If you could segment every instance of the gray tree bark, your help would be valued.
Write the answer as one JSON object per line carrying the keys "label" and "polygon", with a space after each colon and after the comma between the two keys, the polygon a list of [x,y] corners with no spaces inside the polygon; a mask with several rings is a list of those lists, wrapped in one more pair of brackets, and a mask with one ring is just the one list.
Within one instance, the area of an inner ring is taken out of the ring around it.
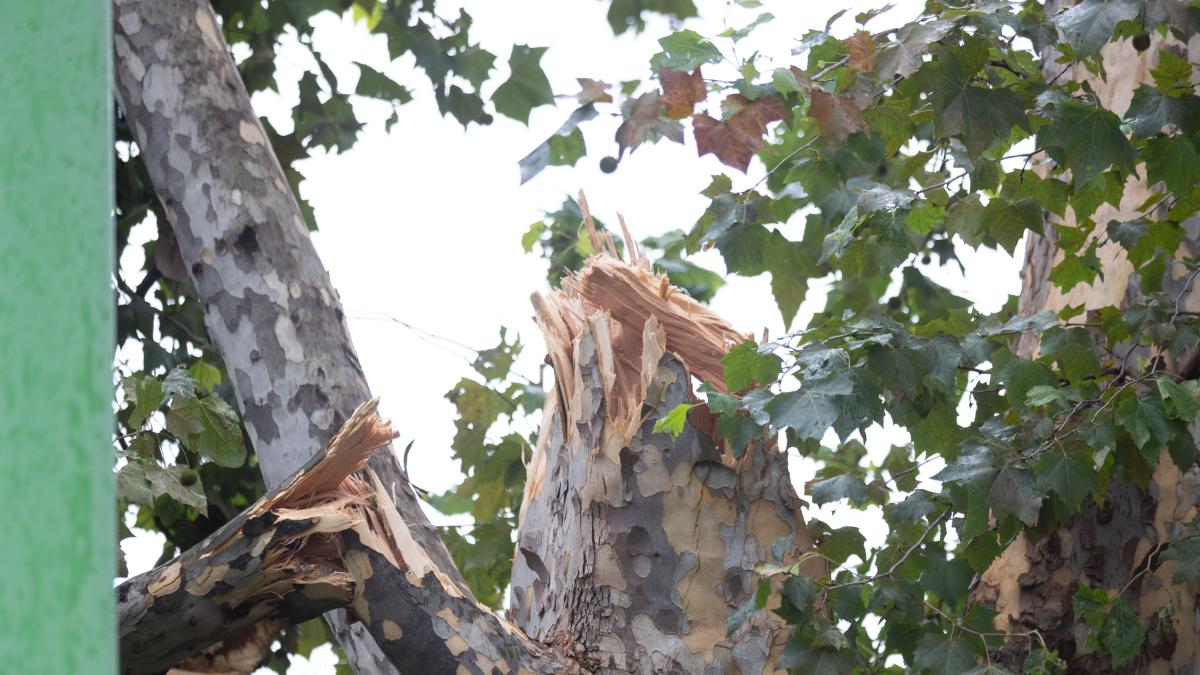
{"label": "gray tree bark", "polygon": [[[268,486],[272,488],[307,462],[370,393],[352,344],[337,293],[313,247],[296,202],[231,59],[213,11],[207,2],[186,0],[114,0],[115,91],[178,241],[180,251],[204,306],[208,332],[226,364],[246,427]],[[389,490],[400,515],[431,560],[466,597],[471,597],[441,540],[425,516],[403,472],[390,451],[376,454],[370,465]],[[396,673],[360,624],[349,624],[340,610],[327,617],[357,673]]]}
{"label": "gray tree bark", "polygon": [[[645,263],[628,265],[602,255],[592,259],[580,275],[564,281],[563,290],[534,301],[555,371],[555,388],[548,397],[539,441],[530,465],[512,575],[511,610],[514,621],[533,638],[562,645],[586,667],[602,672],[771,673],[791,631],[767,609],[755,611],[730,635],[729,621],[754,599],[757,566],[770,563],[791,564],[813,548],[788,471],[786,457],[771,439],[757,439],[738,459],[715,433],[715,418],[702,407],[692,409],[679,437],[653,430],[656,422],[680,404],[695,401],[690,373],[700,373],[719,390],[725,389],[720,358],[734,342],[744,339],[711,312],[664,283]],[[815,577],[824,571],[815,559],[805,569]]]}

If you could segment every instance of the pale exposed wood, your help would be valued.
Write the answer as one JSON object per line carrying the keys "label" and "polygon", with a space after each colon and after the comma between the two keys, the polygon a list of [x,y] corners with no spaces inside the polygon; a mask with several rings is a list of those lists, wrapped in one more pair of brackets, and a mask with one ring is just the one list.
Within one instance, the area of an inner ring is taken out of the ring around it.
{"label": "pale exposed wood", "polygon": [[428,555],[397,512],[387,491],[366,462],[372,453],[396,437],[389,424],[375,415],[377,400],[362,405],[332,439],[326,452],[199,545],[160,567],[123,583],[119,589],[122,672],[131,674],[159,672],[175,665],[180,672],[238,672],[257,663],[256,646],[275,637],[269,628],[301,622],[336,607],[348,607],[371,635],[390,665],[399,669],[413,663],[428,673],[489,672],[570,673],[579,670],[571,660],[527,638],[521,631],[464,595]]}
{"label": "pale exposed wood", "polygon": [[[745,338],[707,308],[678,292],[630,246],[631,263],[622,262],[609,252],[593,256],[582,271],[564,280],[561,290],[533,298],[555,373],[555,391],[548,397],[524,495],[512,578],[511,611],[515,623],[536,639],[562,645],[586,667],[606,672],[772,672],[790,630],[767,610],[756,611],[734,635],[727,635],[727,620],[751,600],[756,567],[767,562],[793,562],[813,547],[787,469],[786,457],[772,442],[755,441],[739,461],[713,436],[713,418],[702,408],[694,409],[679,438],[653,431],[655,421],[679,404],[694,401],[691,376],[701,376],[722,391],[726,390],[720,359],[730,347]],[[817,576],[823,571],[815,560],[806,571]],[[597,235],[595,249],[608,251],[610,247]]]}

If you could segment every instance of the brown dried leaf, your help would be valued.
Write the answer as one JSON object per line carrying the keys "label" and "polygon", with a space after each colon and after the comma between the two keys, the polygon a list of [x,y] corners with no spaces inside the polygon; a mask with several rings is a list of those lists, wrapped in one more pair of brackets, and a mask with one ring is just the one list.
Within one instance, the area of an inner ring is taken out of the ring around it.
{"label": "brown dried leaf", "polygon": [[740,95],[735,94],[728,97],[722,104],[723,110],[735,112],[724,121],[719,121],[705,114],[695,115],[692,121],[699,154],[713,153],[722,163],[745,172],[755,153],[762,147],[767,125],[771,122],[783,119],[789,110],[786,105],[779,97],[767,96],[751,101]]}
{"label": "brown dried leaf", "polygon": [[848,62],[851,67],[863,73],[870,73],[874,71],[876,59],[876,46],[871,34],[866,31],[860,30],[845,40],[848,50]]}
{"label": "brown dried leaf", "polygon": [[581,88],[580,92],[575,96],[581,106],[596,102],[609,102],[613,101],[612,96],[607,91],[610,86],[608,83],[587,78],[576,78]]}
{"label": "brown dried leaf", "polygon": [[664,67],[660,69],[660,76],[662,91],[661,99],[666,108],[666,115],[673,119],[682,119],[691,115],[694,110],[695,104],[703,101],[707,94],[699,66],[690,74]]}
{"label": "brown dried leaf", "polygon": [[658,122],[663,105],[658,91],[651,91],[640,96],[629,104],[627,117],[617,130],[616,137],[621,153],[628,148],[635,148],[648,138],[651,130]]}
{"label": "brown dried leaf", "polygon": [[815,87],[811,92],[812,99],[809,115],[818,122],[821,133],[829,142],[831,146],[836,146],[851,134],[858,131],[866,131],[868,126],[859,107],[848,97],[829,94]]}
{"label": "brown dried leaf", "polygon": [[801,89],[807,92],[812,89],[812,81],[810,75],[805,71],[795,66],[790,66],[789,69],[796,80]]}

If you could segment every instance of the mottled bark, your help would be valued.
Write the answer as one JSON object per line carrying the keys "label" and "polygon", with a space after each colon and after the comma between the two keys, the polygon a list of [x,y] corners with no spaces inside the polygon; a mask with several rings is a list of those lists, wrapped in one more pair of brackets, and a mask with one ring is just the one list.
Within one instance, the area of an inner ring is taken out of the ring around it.
{"label": "mottled bark", "polygon": [[343,548],[339,533],[352,527],[367,527],[366,511],[369,498],[356,494],[349,476],[363,465],[370,453],[393,438],[390,427],[374,418],[374,403],[364,406],[324,453],[314,456],[310,463],[197,545],[158,568],[129,579],[118,587],[119,630],[122,673],[158,673],[215,644],[240,635],[266,619],[291,625],[350,604],[355,596],[355,582],[342,563]]}
{"label": "mottled bark", "polygon": [[[1200,466],[1181,473],[1164,451],[1145,490],[1121,478],[1115,479],[1099,504],[1089,504],[1063,528],[1039,538],[1021,533],[982,577],[972,597],[997,609],[996,628],[1019,633],[1034,631],[1067,661],[1070,673],[1113,672],[1108,654],[1090,652],[1083,644],[1086,632],[1077,628],[1071,599],[1080,583],[1111,590],[1124,588],[1124,595],[1138,610],[1148,635],[1140,655],[1120,667],[1117,672],[1193,673],[1200,658],[1200,618],[1197,614],[1197,583],[1172,584],[1175,562],[1157,558],[1166,542],[1178,536],[1200,510]],[[1046,237],[1031,235],[1026,250],[1020,308],[1024,314],[1082,306],[1089,310],[1114,305],[1121,307],[1137,292],[1135,275],[1123,249],[1116,242],[1106,241],[1096,250],[1104,271],[1098,280],[1063,293],[1049,281],[1050,270],[1063,257],[1048,226]],[[1066,76],[1089,81],[1101,104],[1118,114],[1124,113],[1138,84],[1153,81],[1149,69],[1157,65],[1159,49],[1185,50],[1184,46],[1154,34],[1150,48],[1140,53],[1125,39],[1103,49],[1106,76],[1104,80],[1076,65]],[[1110,220],[1126,221],[1142,215],[1138,208],[1159,186],[1147,184],[1143,165],[1137,175],[1128,178],[1120,205],[1101,205],[1091,219],[1098,225],[1092,236],[1100,238]],[[1181,298],[1181,308],[1193,311],[1200,306],[1200,292],[1185,289],[1185,268],[1169,264],[1163,286],[1168,293]],[[1000,662],[1018,672],[1032,639],[1014,636],[996,655]],[[1200,223],[1190,222],[1178,256],[1195,256],[1200,250]],[[1037,338],[1026,335],[1017,346],[1026,355],[1037,354]],[[1049,78],[1056,76],[1064,66],[1045,54]],[[1121,363],[1129,345],[1120,345],[1114,354],[1101,354],[1115,363]],[[1189,359],[1184,355],[1167,355],[1169,364],[1176,365]],[[1066,225],[1075,226],[1073,213],[1068,212]],[[1042,170],[1051,161],[1042,157]]]}
{"label": "mottled bark", "polygon": [[[351,341],[338,296],[310,241],[301,214],[226,48],[218,23],[208,3],[185,0],[114,0],[115,90],[177,239],[181,255],[204,306],[208,333],[223,359],[268,486],[274,486],[305,464],[370,393]],[[371,462],[417,542],[452,585],[471,597],[438,535],[425,516],[391,451],[375,454]],[[328,617],[356,673],[396,672],[359,626],[348,624],[340,614]]]}
{"label": "mottled bark", "polygon": [[199,667],[206,661],[230,661],[229,652],[247,651],[236,672],[247,672],[256,665],[243,637],[267,625],[281,626],[301,622],[333,608],[347,607],[369,632],[393,667],[422,673],[571,672],[574,666],[464,595],[430,560],[399,516],[375,472],[364,467],[371,453],[395,437],[389,425],[375,416],[375,401],[363,405],[331,441],[328,450],[218,531],[176,559],[122,584],[118,589],[122,671],[129,674],[162,672],[218,642],[228,642],[211,654],[183,663]]}
{"label": "mottled bark", "polygon": [[689,371],[700,372],[719,389],[725,389],[719,359],[738,335],[711,312],[675,291],[641,261],[628,266],[607,255],[594,258],[579,276],[564,281],[563,291],[534,299],[555,372],[555,389],[548,398],[540,438],[530,466],[512,576],[511,610],[514,621],[532,637],[564,646],[586,666],[601,672],[770,673],[788,635],[788,628],[764,610],[756,612],[731,636],[726,624],[753,596],[755,567],[772,561],[793,562],[812,547],[787,470],[786,457],[772,443],[756,442],[737,460],[715,435],[713,418],[701,407],[692,410],[680,436],[653,432],[655,422],[679,404],[694,401]]}

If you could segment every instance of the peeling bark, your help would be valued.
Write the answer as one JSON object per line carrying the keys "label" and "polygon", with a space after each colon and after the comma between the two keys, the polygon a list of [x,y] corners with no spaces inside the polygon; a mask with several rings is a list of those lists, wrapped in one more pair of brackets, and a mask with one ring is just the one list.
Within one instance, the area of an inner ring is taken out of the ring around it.
{"label": "peeling bark", "polygon": [[[183,0],[114,0],[115,90],[177,239],[181,257],[204,305],[207,331],[224,361],[268,487],[277,485],[318,453],[330,436],[370,394],[351,341],[338,296],[313,247],[297,205],[226,48],[217,20],[208,3]],[[446,578],[469,599],[470,593],[391,452],[383,452],[370,461],[416,541]],[[357,673],[395,673],[368,636],[337,612],[327,617]]]}
{"label": "peeling bark", "polygon": [[701,408],[693,409],[679,438],[653,431],[654,422],[680,403],[694,401],[690,374],[699,374],[724,391],[720,358],[741,336],[710,311],[674,289],[635,254],[630,266],[607,254],[594,257],[580,274],[564,281],[562,291],[533,298],[555,372],[555,391],[548,397],[539,441],[529,468],[512,576],[511,611],[515,622],[533,638],[562,645],[589,668],[602,672],[770,673],[786,639],[788,628],[763,609],[749,618],[735,634],[727,636],[727,621],[753,596],[755,566],[775,560],[793,562],[813,546],[788,474],[785,457],[772,442],[756,442],[737,460],[715,439],[713,418]]}
{"label": "peeling bark", "polygon": [[[1115,479],[1100,504],[1089,504],[1063,528],[1038,539],[1023,532],[981,578],[972,598],[997,610],[996,629],[1015,632],[1038,631],[1049,648],[1058,650],[1072,673],[1118,672],[1191,673],[1200,661],[1200,618],[1197,601],[1200,584],[1172,584],[1175,562],[1157,559],[1162,547],[1195,518],[1200,507],[1200,466],[1182,473],[1164,452],[1154,468],[1148,489]],[[1091,310],[1110,305],[1122,306],[1138,290],[1123,248],[1110,240],[1097,248],[1103,271],[1098,281],[1061,293],[1049,280],[1050,269],[1063,257],[1049,226],[1045,237],[1030,235],[1026,250],[1020,308],[1025,315],[1079,305]],[[1084,645],[1085,632],[1077,629],[1071,599],[1080,582],[1107,589],[1120,589],[1141,573],[1123,592],[1137,609],[1148,633],[1141,654],[1114,670],[1107,654],[1090,653]],[[1126,40],[1108,45],[1101,51],[1107,76],[1104,80],[1076,65],[1068,75],[1089,82],[1102,104],[1117,114],[1124,113],[1138,84],[1153,81],[1149,70],[1156,65],[1161,48],[1186,49],[1196,60],[1196,40],[1188,48],[1154,33],[1150,48],[1140,53]],[[1147,184],[1143,167],[1127,180],[1120,205],[1101,205],[1091,219],[1098,224],[1091,237],[1101,237],[1109,220],[1130,220],[1140,215],[1138,208],[1159,186]],[[1200,307],[1200,290],[1184,293],[1184,267],[1177,264],[1168,267],[1163,288],[1172,295],[1182,295],[1182,308]],[[1018,673],[1031,642],[1028,637],[1012,637],[993,659]],[[1195,256],[1200,250],[1200,220],[1185,223],[1186,235],[1178,256]],[[1037,337],[1026,335],[1018,342],[1017,350],[1026,355],[1037,354]],[[1055,76],[1062,67],[1051,55],[1043,55]],[[1121,346],[1116,354],[1101,355],[1118,362],[1129,346]],[[1074,227],[1074,215],[1068,211],[1067,224]],[[1183,355],[1167,355],[1170,364]]]}
{"label": "peeling bark", "polygon": [[200,543],[173,560],[118,586],[119,634],[122,672],[147,673],[163,671],[217,642],[235,639],[267,619],[293,624],[350,604],[354,597],[354,580],[341,563],[342,547],[338,534],[346,529],[368,526],[365,508],[369,498],[356,489],[351,474],[363,465],[370,453],[393,439],[391,427],[374,417],[374,402],[361,408],[323,454]]}
{"label": "peeling bark", "polygon": [[362,405],[331,441],[327,451],[207,539],[174,560],[122,584],[118,589],[122,673],[157,673],[177,664],[176,672],[249,672],[259,663],[262,635],[273,640],[272,627],[301,622],[334,608],[347,607],[373,637],[392,668],[431,673],[568,673],[578,670],[573,662],[530,640],[521,631],[468,598],[431,560],[401,520],[377,475],[366,464],[371,453],[396,437],[389,424],[375,417],[376,401]]}

